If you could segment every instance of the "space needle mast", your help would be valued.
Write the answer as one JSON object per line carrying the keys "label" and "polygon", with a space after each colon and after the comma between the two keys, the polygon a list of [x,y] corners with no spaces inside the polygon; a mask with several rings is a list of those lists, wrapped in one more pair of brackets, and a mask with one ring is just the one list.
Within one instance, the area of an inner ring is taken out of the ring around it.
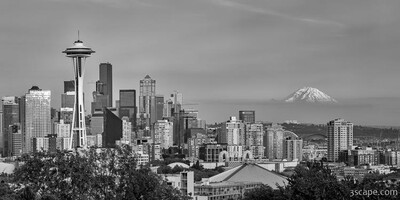
{"label": "space needle mast", "polygon": [[96,52],[91,49],[91,48],[84,46],[82,41],[79,40],[79,31],[78,34],[78,40],[74,42],[73,46],[68,48],[61,53],[66,53],[66,56],[72,58],[75,75],[75,97],[73,113],[73,117],[68,150],[73,150],[74,138],[76,138],[75,147],[87,148],[87,140],[86,129],[84,108],[83,93],[84,64],[87,57]]}

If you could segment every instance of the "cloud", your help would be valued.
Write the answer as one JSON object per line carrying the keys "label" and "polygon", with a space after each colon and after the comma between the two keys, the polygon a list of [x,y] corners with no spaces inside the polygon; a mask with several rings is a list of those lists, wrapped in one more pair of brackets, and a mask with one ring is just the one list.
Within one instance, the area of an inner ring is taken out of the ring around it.
{"label": "cloud", "polygon": [[285,13],[279,12],[273,10],[252,6],[242,3],[237,2],[230,0],[213,0],[213,2],[214,2],[221,6],[229,7],[246,11],[261,14],[277,17],[287,20],[289,20],[307,23],[317,25],[336,26],[342,28],[344,27],[344,24],[337,22],[329,20],[315,19],[298,17],[290,15]]}

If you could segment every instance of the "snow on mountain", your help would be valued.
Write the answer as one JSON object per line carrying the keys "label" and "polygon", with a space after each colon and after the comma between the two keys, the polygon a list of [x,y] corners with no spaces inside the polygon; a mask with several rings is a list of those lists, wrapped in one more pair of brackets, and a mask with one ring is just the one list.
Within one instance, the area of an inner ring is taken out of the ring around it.
{"label": "snow on mountain", "polygon": [[309,87],[305,87],[298,90],[287,97],[284,101],[287,102],[307,102],[312,103],[316,102],[323,103],[336,103],[337,101],[331,97],[326,94],[315,88]]}

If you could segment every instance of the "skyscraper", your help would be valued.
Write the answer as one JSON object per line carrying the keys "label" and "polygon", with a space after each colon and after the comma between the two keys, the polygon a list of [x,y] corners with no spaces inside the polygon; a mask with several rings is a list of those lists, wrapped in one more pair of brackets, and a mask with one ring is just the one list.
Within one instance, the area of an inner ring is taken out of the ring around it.
{"label": "skyscraper", "polygon": [[147,76],[142,80],[140,80],[140,87],[139,106],[139,110],[141,125],[142,128],[149,127],[155,122],[156,122],[156,102],[155,98],[156,90],[156,81],[152,79],[149,75],[145,75]]}
{"label": "skyscraper", "polygon": [[331,161],[336,161],[339,157],[339,152],[343,150],[351,150],[351,149],[353,145],[353,123],[345,121],[344,119],[335,119],[327,123],[328,147],[328,160]]}
{"label": "skyscraper", "polygon": [[288,161],[302,161],[303,151],[302,153],[303,141],[301,138],[291,137],[289,137],[285,139],[283,145],[283,159],[285,159]]}
{"label": "skyscraper", "polygon": [[284,131],[283,127],[277,124],[272,124],[271,126],[267,127],[266,134],[265,134],[263,142],[264,142],[265,151],[264,155],[268,158],[272,160],[275,159],[282,159],[283,155],[283,149]]}
{"label": "skyscraper", "polygon": [[[293,148],[293,145],[285,141],[289,141],[296,140],[294,144],[298,144],[297,140],[301,140],[302,143],[302,141],[296,134],[290,131],[284,130],[283,127],[277,124],[272,124],[271,126],[267,127],[266,133],[263,140],[265,149],[265,154],[264,154],[268,159],[273,160],[277,159],[280,160],[284,159],[288,159],[287,156],[289,156],[289,159],[294,159],[293,157],[297,158],[299,154],[293,155],[292,156],[293,151],[288,151],[290,150],[294,150],[289,148]],[[301,153],[301,151],[295,151],[298,153]],[[297,147],[299,146],[294,146]]]}
{"label": "skyscraper", "polygon": [[64,81],[64,93],[70,92],[74,92],[75,90],[75,84],[74,80],[69,80],[71,81]]}
{"label": "skyscraper", "polygon": [[130,89],[132,90],[120,90],[119,93],[120,98],[119,103],[119,116],[121,119],[125,116],[128,117],[129,121],[130,122],[131,122],[132,127],[132,131],[136,129],[136,117],[137,113],[136,100],[136,90]]}
{"label": "skyscraper", "polygon": [[75,95],[75,91],[74,87],[75,87],[73,79],[72,81],[64,81],[64,92],[65,93],[61,94],[61,108],[73,108],[74,106]]}
{"label": "skyscraper", "polygon": [[162,120],[163,118],[164,99],[164,96],[160,95],[156,95],[155,100],[156,101],[155,104],[156,113],[155,117],[155,121],[154,123],[158,120]]}
{"label": "skyscraper", "polygon": [[232,116],[229,121],[225,122],[222,126],[221,134],[220,134],[218,139],[219,143],[221,143],[231,145],[235,145],[244,146],[245,144],[245,137],[244,124],[234,116]]}
{"label": "skyscraper", "polygon": [[60,115],[60,119],[64,120],[64,123],[68,124],[72,124],[73,113],[75,100],[75,83],[72,79],[71,81],[64,81],[64,92],[65,93],[61,94],[61,104]]}
{"label": "skyscraper", "polygon": [[17,124],[11,125],[9,126],[8,137],[8,146],[9,150],[8,156],[18,156],[22,154],[22,134],[19,123],[15,123]]}
{"label": "skyscraper", "polygon": [[263,135],[264,137],[263,125],[261,124],[245,124],[246,145],[247,149],[249,149],[252,153],[254,157],[259,158],[263,158],[264,156]]}
{"label": "skyscraper", "polygon": [[255,111],[239,111],[239,120],[240,120],[244,123],[255,123]]}
{"label": "skyscraper", "polygon": [[117,140],[121,140],[122,137],[123,139],[123,133],[122,135],[123,129],[122,125],[122,120],[117,116],[110,110],[106,108],[105,107],[103,117],[104,115],[104,131],[102,135],[102,147],[115,147],[116,143]]}
{"label": "skyscraper", "polygon": [[23,150],[26,154],[33,151],[32,143],[34,138],[39,137],[44,137],[51,134],[51,92],[42,90],[37,86],[33,86],[26,95],[22,97],[22,103],[24,103],[24,107],[25,115],[24,113],[25,124],[23,134],[24,132],[23,139]]}
{"label": "skyscraper", "polygon": [[153,139],[155,144],[160,144],[160,147],[163,149],[167,149],[172,146],[173,146],[173,123],[168,121],[169,120],[159,120],[155,123],[154,128],[154,132]]}
{"label": "skyscraper", "polygon": [[113,105],[113,90],[112,71],[112,66],[111,64],[107,62],[108,63],[101,63],[99,66],[99,80],[102,84],[103,82],[103,94],[107,96],[108,100],[108,103],[106,107],[112,107]]}
{"label": "skyscraper", "polygon": [[95,111],[103,111],[104,106],[105,107],[112,107],[113,103],[112,97],[113,93],[112,80],[112,65],[109,63],[101,63],[99,66],[99,79],[96,83],[96,91],[93,92],[93,101],[91,104],[91,112],[93,115]]}
{"label": "skyscraper", "polygon": [[3,137],[3,114],[2,107],[2,103],[0,103],[0,153],[3,153],[4,148]]}
{"label": "skyscraper", "polygon": [[19,115],[19,98],[14,96],[10,96],[8,97],[3,97],[2,100],[2,105],[3,115],[2,124],[3,128],[2,133],[2,144],[1,144],[3,148],[2,155],[5,156],[9,156],[11,151],[8,140],[9,138],[9,126],[13,125],[20,122]]}

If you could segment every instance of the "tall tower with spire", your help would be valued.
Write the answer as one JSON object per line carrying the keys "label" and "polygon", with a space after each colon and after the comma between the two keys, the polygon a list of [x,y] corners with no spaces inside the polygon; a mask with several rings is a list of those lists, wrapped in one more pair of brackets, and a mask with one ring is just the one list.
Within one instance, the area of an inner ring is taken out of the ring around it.
{"label": "tall tower with spire", "polygon": [[69,149],[73,149],[74,139],[76,137],[75,147],[81,147],[86,148],[87,146],[86,130],[84,109],[83,92],[84,65],[87,57],[90,57],[91,54],[96,52],[91,49],[91,48],[84,46],[82,41],[78,40],[74,42],[74,46],[68,48],[61,53],[66,53],[66,56],[72,58],[75,75],[75,99],[74,104],[72,126],[70,138]]}
{"label": "tall tower with spire", "polygon": [[156,113],[155,107],[156,107],[155,101],[156,97],[156,81],[152,79],[149,75],[146,75],[144,79],[140,80],[139,101],[139,110],[141,122],[140,126],[143,128],[150,127],[156,120],[155,121]]}

